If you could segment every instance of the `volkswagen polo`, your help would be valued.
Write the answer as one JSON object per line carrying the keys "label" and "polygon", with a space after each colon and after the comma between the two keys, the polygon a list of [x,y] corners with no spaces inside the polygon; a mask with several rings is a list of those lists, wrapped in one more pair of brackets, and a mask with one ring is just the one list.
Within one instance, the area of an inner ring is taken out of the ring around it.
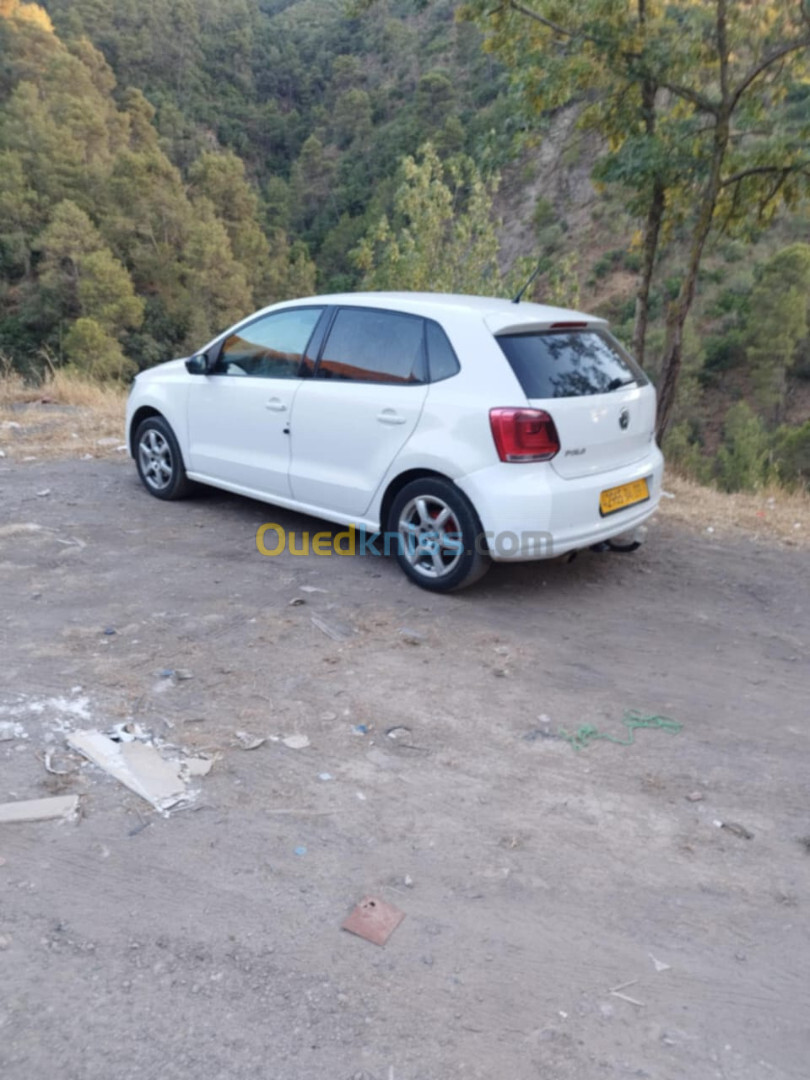
{"label": "volkswagen polo", "polygon": [[655,392],[646,376],[598,317],[542,305],[471,296],[406,293],[359,293],[298,299],[264,308],[225,331],[189,358],[167,362],[137,375],[127,405],[127,441],[145,489],[159,499],[179,499],[199,482],[380,535],[410,579],[429,590],[448,591],[470,585],[485,573],[491,562],[551,558],[594,545],[634,545],[660,498],[663,460],[655,440]]}

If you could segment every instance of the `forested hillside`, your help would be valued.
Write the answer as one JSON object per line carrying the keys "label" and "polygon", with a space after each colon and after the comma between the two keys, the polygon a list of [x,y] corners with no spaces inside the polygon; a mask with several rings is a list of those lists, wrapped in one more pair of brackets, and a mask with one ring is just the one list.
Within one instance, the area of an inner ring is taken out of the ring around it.
{"label": "forested hillside", "polygon": [[[100,378],[118,378],[198,346],[219,329],[261,304],[317,290],[400,287],[507,293],[541,261],[533,296],[604,312],[627,343],[637,344],[639,276],[644,277],[646,241],[642,177],[653,173],[639,140],[620,141],[622,118],[610,103],[632,100],[591,58],[592,72],[568,94],[535,85],[539,49],[563,64],[565,49],[493,20],[488,5],[440,0],[47,0],[40,5],[0,0],[0,360],[33,379],[50,368],[73,367]],[[688,470],[734,489],[775,479],[806,484],[810,475],[810,345],[808,341],[810,226],[800,180],[804,134],[810,127],[810,89],[801,71],[777,97],[771,87],[735,121],[749,142],[767,126],[769,104],[780,102],[780,128],[768,134],[768,154],[778,145],[789,170],[768,197],[764,138],[753,148],[763,176],[761,189],[737,183],[726,221],[711,225],[684,325],[678,387],[668,441],[669,456]],[[667,116],[668,133],[689,131],[693,189],[684,182],[661,229],[648,281],[645,364],[656,378],[667,347],[666,313],[679,303],[689,271],[691,197],[707,168],[698,108]],[[603,0],[578,0],[560,12],[598,9]]]}

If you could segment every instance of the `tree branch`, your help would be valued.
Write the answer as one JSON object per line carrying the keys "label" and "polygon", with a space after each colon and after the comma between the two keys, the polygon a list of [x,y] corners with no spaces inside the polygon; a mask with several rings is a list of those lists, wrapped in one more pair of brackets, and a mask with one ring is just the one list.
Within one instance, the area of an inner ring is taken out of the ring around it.
{"label": "tree branch", "polygon": [[709,99],[698,93],[690,88],[671,83],[661,82],[660,86],[675,95],[689,101],[703,111],[708,112],[715,116],[719,115],[720,107]]}
{"label": "tree branch", "polygon": [[541,15],[537,12],[525,6],[517,0],[506,0],[506,6],[550,29],[561,36],[571,39],[581,38],[596,43],[597,39],[587,34],[577,31],[573,31],[559,25]]}
{"label": "tree branch", "polygon": [[727,187],[751,176],[758,175],[787,175],[791,173],[804,171],[810,167],[810,159],[787,166],[757,166],[742,170],[721,181],[721,187]]}
{"label": "tree branch", "polygon": [[784,44],[775,49],[749,71],[731,94],[731,110],[735,108],[740,98],[752,83],[772,65],[790,53],[801,49],[810,47],[810,34],[804,37]]}

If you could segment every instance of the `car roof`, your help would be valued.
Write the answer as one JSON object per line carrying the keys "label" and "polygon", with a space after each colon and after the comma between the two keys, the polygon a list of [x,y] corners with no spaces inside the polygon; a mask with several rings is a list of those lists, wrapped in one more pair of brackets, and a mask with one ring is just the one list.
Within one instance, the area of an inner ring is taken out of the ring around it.
{"label": "car roof", "polygon": [[469,295],[415,292],[356,292],[314,296],[287,302],[284,306],[315,303],[332,305],[376,307],[441,319],[442,315],[464,315],[481,317],[493,333],[524,330],[534,327],[549,327],[556,323],[586,323],[592,326],[606,325],[606,320],[574,310],[528,302],[515,303],[509,299]]}

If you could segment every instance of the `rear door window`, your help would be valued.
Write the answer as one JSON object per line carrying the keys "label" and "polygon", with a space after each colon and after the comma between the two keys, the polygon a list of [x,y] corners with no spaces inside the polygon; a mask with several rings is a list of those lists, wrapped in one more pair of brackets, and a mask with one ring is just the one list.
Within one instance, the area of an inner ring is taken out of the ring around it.
{"label": "rear door window", "polygon": [[528,399],[543,399],[584,396],[607,393],[631,385],[645,385],[648,380],[640,368],[613,336],[601,329],[572,329],[498,335],[497,339]]}
{"label": "rear door window", "polygon": [[426,335],[429,360],[430,382],[436,382],[451,377],[460,371],[460,366],[455,353],[443,329],[436,323],[432,321],[426,321]]}
{"label": "rear door window", "polygon": [[425,382],[424,321],[419,317],[381,310],[361,308],[342,308],[336,313],[315,373],[315,379],[324,379],[395,384],[418,384]]}

